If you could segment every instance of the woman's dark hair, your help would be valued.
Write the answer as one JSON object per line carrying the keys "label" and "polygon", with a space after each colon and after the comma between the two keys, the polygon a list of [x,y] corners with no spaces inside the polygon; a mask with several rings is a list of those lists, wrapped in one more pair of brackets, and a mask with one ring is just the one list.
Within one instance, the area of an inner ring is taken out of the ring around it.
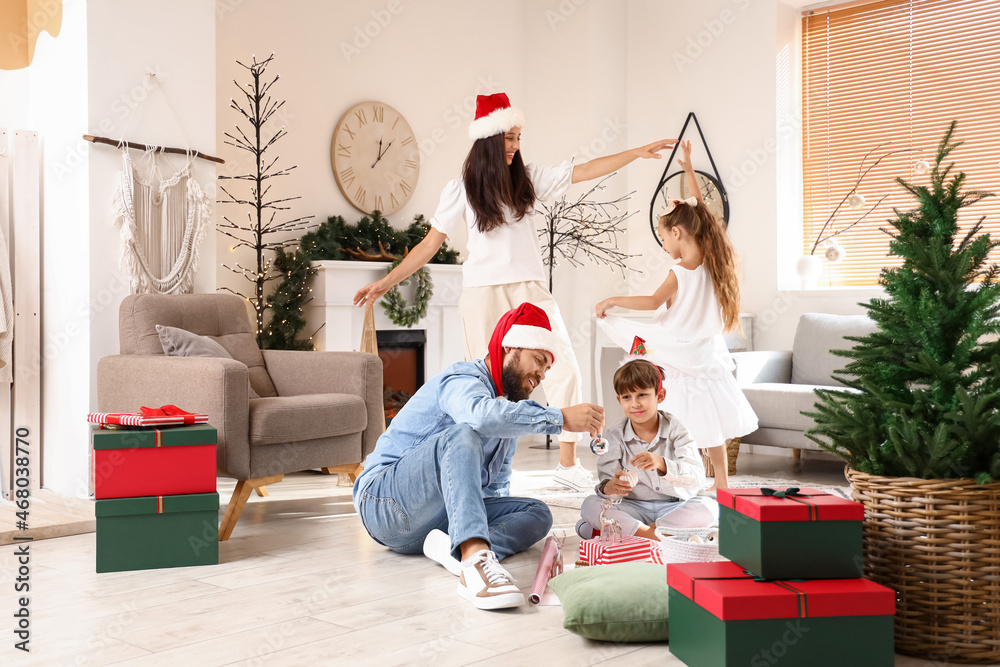
{"label": "woman's dark hair", "polygon": [[463,177],[468,202],[475,214],[479,231],[486,233],[504,224],[504,206],[509,207],[518,221],[530,212],[535,205],[535,194],[519,151],[514,155],[512,164],[507,167],[504,154],[504,136],[502,133],[475,141],[464,164]]}

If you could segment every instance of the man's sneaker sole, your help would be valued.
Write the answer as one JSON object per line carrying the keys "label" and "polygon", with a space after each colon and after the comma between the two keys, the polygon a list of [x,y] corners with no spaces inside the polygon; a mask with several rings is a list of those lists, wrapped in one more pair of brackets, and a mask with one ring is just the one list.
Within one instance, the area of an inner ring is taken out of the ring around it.
{"label": "man's sneaker sole", "polygon": [[457,587],[458,595],[467,600],[479,609],[488,610],[517,607],[525,605],[525,599],[523,594],[519,592],[514,592],[484,597],[480,597],[473,593],[465,586],[460,582]]}

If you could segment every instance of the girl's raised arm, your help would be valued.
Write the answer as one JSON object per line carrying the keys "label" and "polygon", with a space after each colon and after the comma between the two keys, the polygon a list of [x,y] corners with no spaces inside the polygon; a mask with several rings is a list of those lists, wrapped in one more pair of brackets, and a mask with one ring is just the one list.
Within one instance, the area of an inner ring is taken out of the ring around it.
{"label": "girl's raised arm", "polygon": [[693,187],[695,196],[699,203],[704,204],[700,186],[697,180],[696,175],[693,169],[691,161],[691,143],[689,139],[681,142],[682,157],[678,158],[678,163],[682,168],[687,176],[689,187],[689,191]]}
{"label": "girl's raised arm", "polygon": [[597,317],[603,319],[606,315],[606,311],[614,306],[634,310],[655,310],[663,304],[668,302],[676,295],[678,287],[676,276],[672,270],[658,289],[651,296],[641,296],[627,297],[617,296],[606,299],[597,304],[595,308]]}

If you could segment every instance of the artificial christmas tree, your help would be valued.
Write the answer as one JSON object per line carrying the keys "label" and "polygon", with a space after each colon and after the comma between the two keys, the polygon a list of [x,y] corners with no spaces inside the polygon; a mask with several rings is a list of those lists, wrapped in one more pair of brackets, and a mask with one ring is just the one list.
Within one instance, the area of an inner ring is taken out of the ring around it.
{"label": "artificial christmas tree", "polygon": [[1000,290],[997,265],[989,263],[989,255],[999,244],[982,231],[982,218],[964,234],[959,232],[958,211],[990,195],[963,189],[966,174],[951,175],[953,164],[943,162],[960,144],[953,141],[954,122],[940,143],[927,186],[896,180],[917,198],[918,207],[892,221],[890,252],[904,259],[900,268],[883,269],[880,280],[887,297],[872,300],[865,306],[880,330],[865,337],[851,338],[858,345],[840,354],[850,360],[840,381],[857,391],[816,390],[820,397],[812,416],[817,425],[806,434],[823,447],[846,460],[854,499],[866,506],[863,539],[865,576],[896,590],[895,651],[961,662],[995,662],[1000,659],[1000,589],[995,582],[1000,562],[996,549],[1000,536],[1000,446]]}
{"label": "artificial christmas tree", "polygon": [[1000,244],[981,232],[980,220],[956,243],[959,210],[987,197],[987,193],[963,190],[964,172],[948,179],[953,166],[942,163],[960,144],[952,141],[955,127],[953,122],[938,148],[929,186],[917,185],[898,178],[897,182],[918,198],[918,208],[900,213],[892,223],[890,253],[903,258],[902,267],[883,269],[880,280],[887,298],[874,298],[865,306],[880,331],[853,340],[858,344],[851,350],[835,352],[852,360],[839,379],[858,393],[819,389],[814,419],[817,425],[806,434],[824,448],[844,458],[851,468],[870,474],[930,478],[975,477],[981,484],[1000,478],[1000,340],[1000,286],[996,282],[998,267],[987,263],[989,253]]}

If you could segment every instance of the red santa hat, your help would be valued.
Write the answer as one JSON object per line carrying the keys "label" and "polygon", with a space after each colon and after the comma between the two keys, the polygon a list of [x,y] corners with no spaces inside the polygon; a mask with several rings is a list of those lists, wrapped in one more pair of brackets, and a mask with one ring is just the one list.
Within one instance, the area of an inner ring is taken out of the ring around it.
{"label": "red santa hat", "polygon": [[548,351],[552,356],[554,362],[557,338],[552,331],[547,314],[540,308],[529,302],[525,302],[504,314],[497,323],[489,344],[490,370],[498,395],[503,395],[502,372],[504,357],[503,348],[515,348]]}
{"label": "red santa hat", "polygon": [[511,107],[508,97],[505,93],[498,93],[491,95],[477,95],[475,119],[469,124],[469,136],[473,141],[493,136],[507,131],[514,127],[524,127],[525,123],[523,115],[520,110]]}

